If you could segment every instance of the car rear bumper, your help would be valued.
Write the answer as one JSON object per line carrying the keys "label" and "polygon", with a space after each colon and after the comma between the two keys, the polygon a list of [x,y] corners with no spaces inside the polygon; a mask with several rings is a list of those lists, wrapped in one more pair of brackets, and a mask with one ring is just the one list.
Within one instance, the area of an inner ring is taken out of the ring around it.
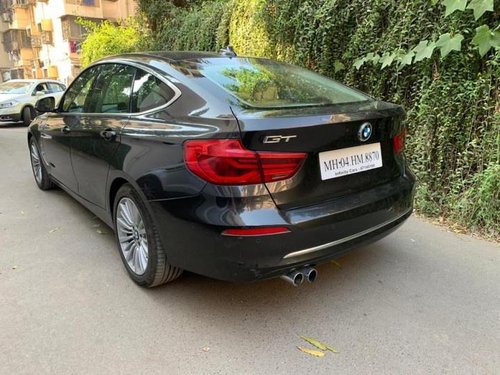
{"label": "car rear bumper", "polygon": [[[286,226],[291,232],[277,235],[250,237],[225,236],[220,233],[229,226],[220,226],[221,219],[229,216],[230,203],[219,199],[216,205],[210,204],[210,212],[202,209],[204,199],[196,198],[179,201],[150,201],[153,214],[159,227],[160,234],[165,245],[169,262],[184,269],[214,278],[231,281],[248,281],[279,276],[291,270],[307,265],[316,265],[335,258],[352,249],[375,241],[389,234],[403,223],[412,213],[415,179],[409,170],[405,175],[389,183],[378,186],[366,191],[339,198],[317,205],[283,212],[278,210],[279,216],[270,215],[262,201],[250,210],[238,210],[242,223],[257,222],[259,215],[266,218],[266,225]],[[253,221],[248,219],[252,214],[257,215]],[[275,222],[271,223],[268,217],[276,217]],[[209,223],[212,217],[214,224]],[[235,221],[232,215],[231,223]]]}

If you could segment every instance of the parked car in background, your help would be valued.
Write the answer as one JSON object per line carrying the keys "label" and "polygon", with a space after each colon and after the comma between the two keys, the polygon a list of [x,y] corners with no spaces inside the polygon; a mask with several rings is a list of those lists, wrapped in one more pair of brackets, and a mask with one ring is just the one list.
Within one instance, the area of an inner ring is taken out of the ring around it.
{"label": "parked car in background", "polygon": [[172,281],[180,275],[183,269],[223,280],[246,281],[280,276],[295,285],[316,279],[315,266],[334,258],[349,250],[377,240],[399,227],[412,213],[415,178],[407,167],[404,155],[405,127],[403,110],[400,106],[376,100],[363,93],[305,69],[268,59],[237,57],[226,51],[225,55],[184,52],[154,52],[106,58],[88,67],[72,83],[55,109],[51,97],[40,99],[37,108],[46,113],[36,118],[28,129],[28,143],[34,177],[40,190],[60,186],[114,229],[122,260],[131,278],[140,285],[149,287]]}
{"label": "parked car in background", "polygon": [[36,116],[35,105],[38,100],[50,95],[58,102],[66,88],[64,84],[55,80],[21,79],[15,79],[0,84],[0,122],[17,122],[21,121],[27,127]]}

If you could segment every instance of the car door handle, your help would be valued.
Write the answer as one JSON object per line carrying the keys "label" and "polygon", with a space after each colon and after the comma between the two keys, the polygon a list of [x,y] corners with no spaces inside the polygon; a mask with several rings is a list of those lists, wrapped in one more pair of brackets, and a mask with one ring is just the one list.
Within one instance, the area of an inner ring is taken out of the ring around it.
{"label": "car door handle", "polygon": [[116,136],[116,132],[111,129],[107,129],[105,130],[100,132],[100,136],[106,140],[107,141],[113,140]]}
{"label": "car door handle", "polygon": [[67,126],[65,126],[60,130],[65,134],[67,134],[71,132],[71,131],[70,127],[66,125]]}

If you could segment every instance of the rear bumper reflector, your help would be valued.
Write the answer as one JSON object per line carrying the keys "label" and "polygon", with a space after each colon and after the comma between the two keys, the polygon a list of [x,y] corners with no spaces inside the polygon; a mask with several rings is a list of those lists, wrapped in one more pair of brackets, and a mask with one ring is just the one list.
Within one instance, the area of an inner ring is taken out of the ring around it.
{"label": "rear bumper reflector", "polygon": [[288,228],[284,227],[263,227],[259,228],[239,228],[227,229],[222,232],[222,235],[227,236],[252,237],[255,236],[264,236],[271,235],[282,234],[290,232]]}

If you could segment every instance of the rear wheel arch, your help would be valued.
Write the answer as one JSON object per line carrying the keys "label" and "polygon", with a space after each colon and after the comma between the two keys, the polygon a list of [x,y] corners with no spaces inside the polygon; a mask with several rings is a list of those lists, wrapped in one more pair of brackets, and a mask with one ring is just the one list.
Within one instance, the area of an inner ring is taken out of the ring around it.
{"label": "rear wheel arch", "polygon": [[114,205],[116,196],[118,191],[124,184],[129,183],[129,181],[122,177],[116,177],[110,185],[108,197],[109,199],[109,208],[112,219],[114,220]]}
{"label": "rear wheel arch", "polygon": [[[171,265],[167,260],[167,255],[154,219],[151,214],[150,209],[143,193],[123,178],[118,178],[113,181],[111,191],[117,189],[114,196],[112,210],[117,217],[113,219],[116,239],[122,260],[131,278],[139,285],[147,287],[152,287],[167,283],[176,279],[182,274],[182,269]],[[145,234],[148,257],[146,267],[138,274],[136,269],[131,266],[129,255],[134,253],[144,246],[143,241],[139,237],[131,239],[132,236],[141,235],[141,226]],[[135,207],[139,215],[123,214],[122,200],[127,200],[133,204],[125,203],[125,207]],[[137,240],[142,244],[138,245]],[[135,240],[135,249],[133,244]]]}
{"label": "rear wheel arch", "polygon": [[113,170],[108,177],[108,181],[110,181],[107,196],[109,200],[108,205],[109,212],[112,220],[114,220],[114,206],[117,193],[122,186],[126,183],[130,184],[132,188],[136,191],[144,203],[149,212],[151,213],[151,208],[149,204],[150,197],[148,198],[147,194],[138,183],[137,181],[123,171],[119,170]]}

